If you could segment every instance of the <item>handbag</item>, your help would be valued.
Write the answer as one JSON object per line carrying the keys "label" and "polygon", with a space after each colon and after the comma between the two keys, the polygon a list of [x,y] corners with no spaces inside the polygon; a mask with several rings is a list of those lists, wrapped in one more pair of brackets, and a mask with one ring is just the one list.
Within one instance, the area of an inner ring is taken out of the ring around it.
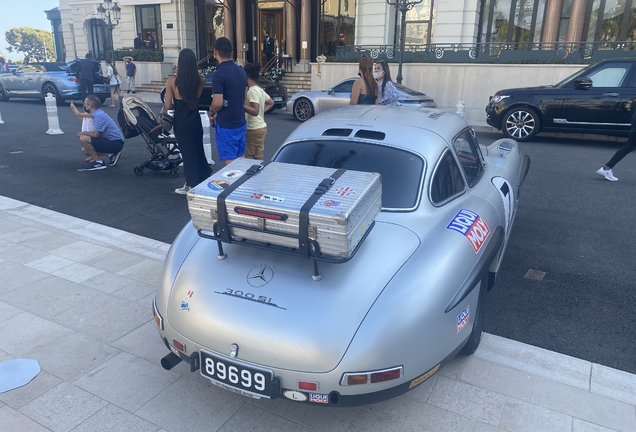
{"label": "handbag", "polygon": [[159,122],[161,125],[164,133],[168,133],[172,130],[174,123],[174,117],[171,112],[167,112],[173,110],[166,110],[164,106],[162,106],[159,113]]}

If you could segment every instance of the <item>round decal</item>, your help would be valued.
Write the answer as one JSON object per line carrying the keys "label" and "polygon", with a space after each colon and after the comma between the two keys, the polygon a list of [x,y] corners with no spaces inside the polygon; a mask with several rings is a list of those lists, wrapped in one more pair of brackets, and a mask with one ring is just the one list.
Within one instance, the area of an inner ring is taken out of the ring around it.
{"label": "round decal", "polygon": [[234,178],[243,175],[243,171],[237,170],[229,170],[222,173],[222,176],[228,178]]}
{"label": "round decal", "polygon": [[208,187],[213,190],[222,190],[228,187],[230,183],[224,180],[213,180],[208,183]]}

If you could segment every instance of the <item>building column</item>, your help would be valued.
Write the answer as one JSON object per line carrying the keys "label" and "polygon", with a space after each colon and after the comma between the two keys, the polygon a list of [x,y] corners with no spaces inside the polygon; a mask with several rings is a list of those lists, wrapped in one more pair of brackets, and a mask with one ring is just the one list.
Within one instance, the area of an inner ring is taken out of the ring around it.
{"label": "building column", "polygon": [[[301,45],[300,56],[302,63],[309,63],[311,48],[311,0],[301,0],[301,10],[300,33],[300,41]],[[307,42],[307,49],[303,50],[302,45],[303,40]]]}
{"label": "building column", "polygon": [[291,56],[293,64],[294,59],[297,59],[297,42],[298,38],[297,29],[297,5],[295,1],[290,0],[285,3],[286,16],[285,40],[285,53]]}
{"label": "building column", "polygon": [[235,6],[234,0],[226,0],[225,2],[226,6],[223,12],[224,37],[230,40],[232,46],[236,49],[234,33]]}
{"label": "building column", "polygon": [[573,47],[582,41],[582,33],[585,19],[587,4],[587,0],[573,0],[566,39],[569,47]]}
{"label": "building column", "polygon": [[[544,33],[542,42],[557,42],[558,40],[559,26],[561,17],[563,0],[548,0],[546,16],[544,26]],[[554,44],[542,45],[542,49],[550,50],[555,49],[556,45]]]}
{"label": "building column", "polygon": [[236,34],[236,43],[234,44],[235,56],[239,65],[242,66],[245,64],[245,52],[242,51],[242,44],[246,43],[246,30],[245,7],[245,0],[235,0]]}

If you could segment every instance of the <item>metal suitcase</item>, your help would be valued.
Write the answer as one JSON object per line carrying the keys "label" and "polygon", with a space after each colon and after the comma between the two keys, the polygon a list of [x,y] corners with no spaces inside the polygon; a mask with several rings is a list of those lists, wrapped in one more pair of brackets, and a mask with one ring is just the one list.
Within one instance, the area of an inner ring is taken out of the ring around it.
{"label": "metal suitcase", "polygon": [[[306,166],[275,162],[271,162],[241,184],[224,198],[228,225],[232,241],[250,240],[295,249],[299,248],[299,241],[301,221],[301,210],[304,206],[308,208],[308,219],[307,236],[314,246],[311,256],[326,255],[342,259],[349,258],[370,227],[381,208],[381,179],[379,174],[345,170],[336,175],[336,169]],[[246,159],[237,159],[202,183],[188,191],[188,205],[195,229],[213,233],[218,230],[219,216],[217,199],[221,193],[244,175],[258,161]],[[318,186],[335,175],[339,176],[325,191],[310,208],[306,206],[308,199],[314,195]]]}

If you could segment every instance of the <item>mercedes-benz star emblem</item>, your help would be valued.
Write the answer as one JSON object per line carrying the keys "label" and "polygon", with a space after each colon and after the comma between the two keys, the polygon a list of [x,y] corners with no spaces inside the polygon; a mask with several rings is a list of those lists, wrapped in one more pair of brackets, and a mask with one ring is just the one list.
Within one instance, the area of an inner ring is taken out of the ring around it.
{"label": "mercedes-benz star emblem", "polygon": [[256,288],[264,286],[268,283],[273,279],[274,273],[273,269],[269,266],[264,264],[259,265],[254,267],[248,272],[247,279],[248,284]]}

